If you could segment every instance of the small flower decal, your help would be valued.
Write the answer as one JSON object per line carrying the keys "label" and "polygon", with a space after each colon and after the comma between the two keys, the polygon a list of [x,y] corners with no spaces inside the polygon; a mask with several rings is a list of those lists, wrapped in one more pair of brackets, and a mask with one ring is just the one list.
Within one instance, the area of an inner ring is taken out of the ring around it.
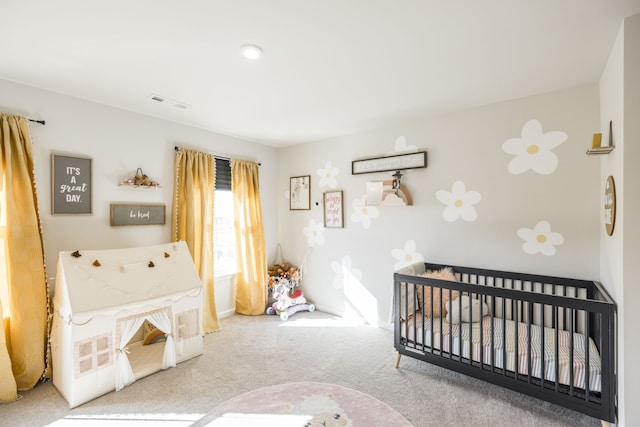
{"label": "small flower decal", "polygon": [[461,218],[465,221],[471,222],[477,220],[477,213],[473,205],[477,203],[481,200],[481,195],[476,191],[467,191],[464,182],[460,181],[456,181],[452,187],[452,191],[440,190],[435,193],[438,200],[447,206],[443,212],[443,218],[448,222],[453,222]]}
{"label": "small flower decal", "polygon": [[372,206],[366,206],[366,194],[364,196],[358,199],[353,200],[352,205],[354,212],[351,216],[351,221],[355,223],[361,222],[364,228],[367,229],[371,226],[371,220],[379,216],[379,208]]}
{"label": "small flower decal", "polygon": [[361,282],[362,277],[362,273],[360,270],[352,268],[352,262],[350,256],[344,256],[340,262],[334,260],[331,264],[331,267],[334,273],[333,284],[333,288],[340,289],[346,288],[349,283],[355,280],[357,283]]}
{"label": "small flower decal", "polygon": [[324,229],[323,224],[312,219],[310,219],[307,227],[304,227],[303,232],[307,239],[307,243],[309,247],[320,246],[324,245]]}
{"label": "small flower decal", "polygon": [[396,259],[396,263],[394,265],[394,269],[397,270],[413,264],[419,262],[424,262],[424,258],[421,254],[416,252],[416,245],[413,240],[409,240],[405,242],[404,249],[393,249],[391,252],[392,256]]}
{"label": "small flower decal", "polygon": [[510,162],[508,168],[509,172],[513,174],[520,174],[525,172],[530,169],[537,173],[545,175],[550,174],[556,170],[558,163],[557,155],[551,151],[566,140],[568,136],[565,132],[557,131],[548,132],[543,134],[540,122],[536,120],[529,120],[522,128],[521,138],[513,138],[506,141],[502,146],[503,151],[516,156]]}
{"label": "small flower decal", "polygon": [[525,253],[530,254],[542,253],[543,255],[550,256],[555,255],[556,251],[555,245],[559,245],[564,243],[564,238],[560,233],[552,232],[549,222],[545,221],[539,221],[533,229],[523,228],[518,229],[517,232],[518,236],[526,242],[522,246]]}
{"label": "small flower decal", "polygon": [[331,161],[327,161],[324,168],[317,169],[317,174],[321,177],[318,184],[320,188],[327,186],[330,188],[337,188],[337,182],[336,177],[340,170],[336,167],[332,167]]}
{"label": "small flower decal", "polygon": [[397,139],[394,146],[394,150],[390,152],[387,153],[387,155],[390,155],[402,153],[416,152],[418,150],[417,146],[413,145],[407,145],[407,142],[405,136],[401,136],[397,138]]}

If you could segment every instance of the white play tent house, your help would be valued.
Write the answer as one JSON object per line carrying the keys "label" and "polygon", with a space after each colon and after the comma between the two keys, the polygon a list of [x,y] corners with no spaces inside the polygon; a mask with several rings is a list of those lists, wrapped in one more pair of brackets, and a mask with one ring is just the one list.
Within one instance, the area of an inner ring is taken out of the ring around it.
{"label": "white play tent house", "polygon": [[[53,373],[53,383],[72,408],[113,390],[118,390],[140,378],[201,354],[203,346],[201,325],[202,285],[185,242],[178,242],[153,246],[126,249],[61,252],[59,256],[54,299],[54,315],[51,338]],[[166,340],[145,346],[141,330],[145,320],[164,333]]]}

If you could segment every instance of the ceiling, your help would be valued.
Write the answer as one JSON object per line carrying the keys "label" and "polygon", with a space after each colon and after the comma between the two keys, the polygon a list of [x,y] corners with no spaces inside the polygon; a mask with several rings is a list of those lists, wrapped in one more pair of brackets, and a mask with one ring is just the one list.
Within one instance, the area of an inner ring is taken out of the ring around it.
{"label": "ceiling", "polygon": [[[405,122],[413,119],[595,82],[599,79],[624,17],[640,13],[640,0],[235,0],[113,0],[100,2],[81,0],[2,0],[0,17],[0,78],[277,147],[320,140]],[[254,63],[241,56],[239,47],[246,43],[260,44],[265,55]],[[149,99],[153,94],[170,100],[162,103]],[[178,108],[174,104],[187,104],[189,108]]]}

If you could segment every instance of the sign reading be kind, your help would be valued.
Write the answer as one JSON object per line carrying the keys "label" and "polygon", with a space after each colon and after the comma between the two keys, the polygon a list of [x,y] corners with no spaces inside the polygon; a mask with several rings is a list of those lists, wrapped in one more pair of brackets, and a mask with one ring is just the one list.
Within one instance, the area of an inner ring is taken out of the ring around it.
{"label": "sign reading be kind", "polygon": [[91,183],[92,177],[92,159],[81,158],[52,154],[52,214],[92,214],[92,187]]}

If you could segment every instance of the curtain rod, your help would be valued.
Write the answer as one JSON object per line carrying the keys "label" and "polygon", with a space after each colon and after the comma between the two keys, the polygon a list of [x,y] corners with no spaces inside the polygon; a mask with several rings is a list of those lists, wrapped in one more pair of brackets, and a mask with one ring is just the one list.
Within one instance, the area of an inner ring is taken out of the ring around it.
{"label": "curtain rod", "polygon": [[[216,159],[227,160],[231,161],[231,158],[224,156],[217,155],[212,153]],[[176,152],[182,147],[175,146],[174,145],[174,149]],[[261,166],[261,163],[257,162],[258,166]]]}
{"label": "curtain rod", "polygon": [[27,119],[31,122],[37,123],[43,125],[45,125],[45,120],[39,120],[31,119]]}

